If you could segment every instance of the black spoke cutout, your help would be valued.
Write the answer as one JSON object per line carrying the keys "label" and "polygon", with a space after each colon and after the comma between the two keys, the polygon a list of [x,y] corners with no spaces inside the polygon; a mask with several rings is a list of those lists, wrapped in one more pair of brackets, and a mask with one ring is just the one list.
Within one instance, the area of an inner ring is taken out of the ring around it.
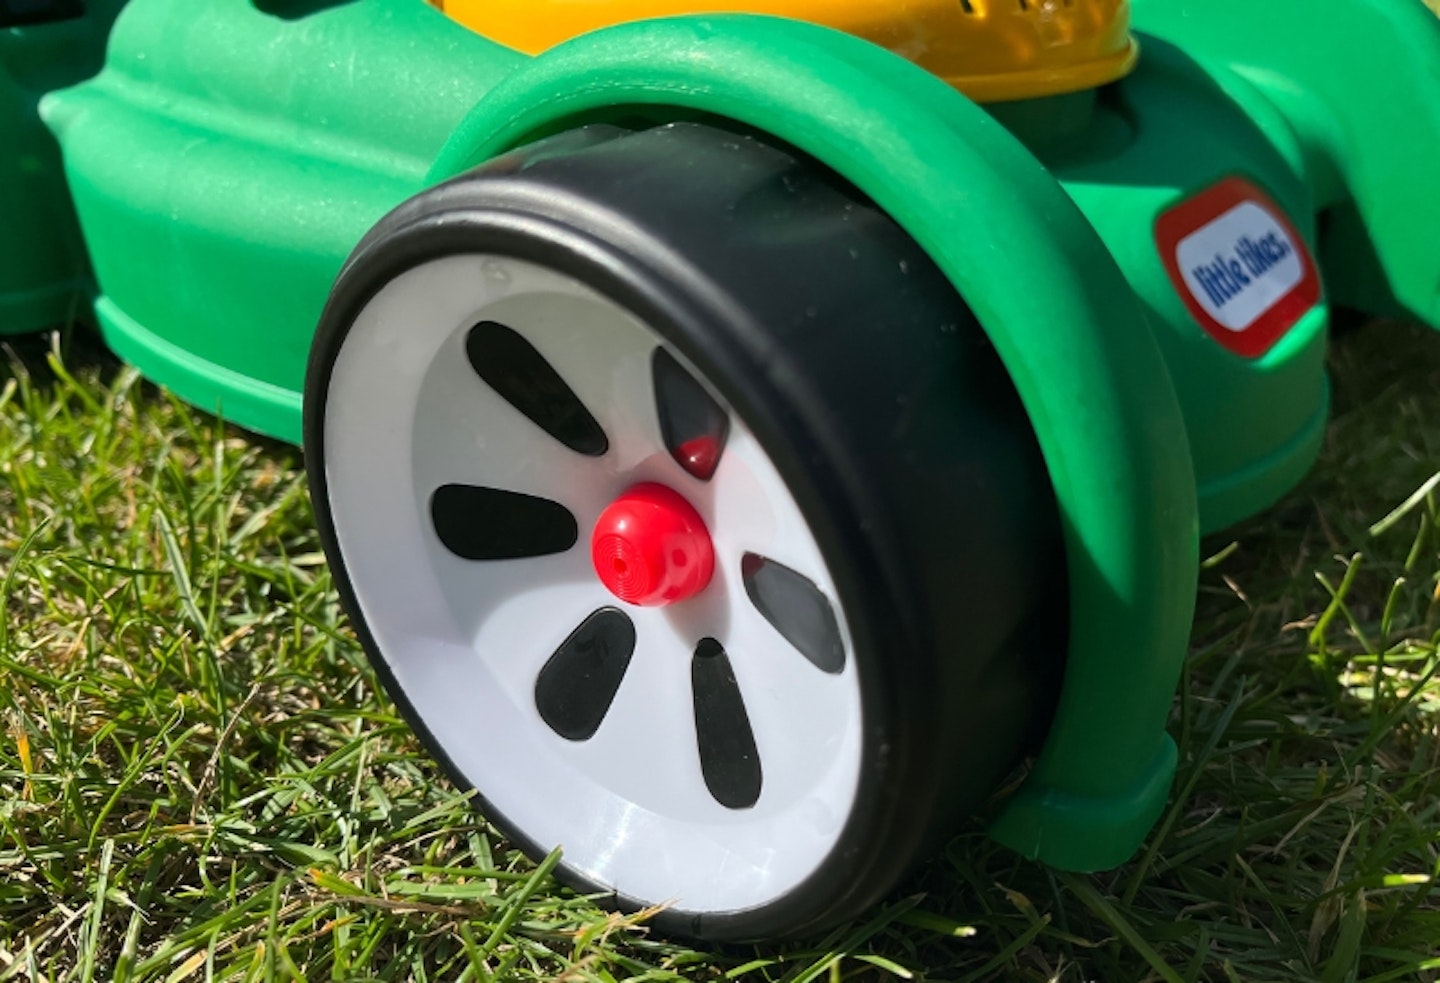
{"label": "black spoke cutout", "polygon": [[657,348],[651,361],[657,408],[663,441],[673,458],[694,477],[703,481],[710,480],[718,465],[729,431],[728,415],[680,364],[675,358],[662,348]]}
{"label": "black spoke cutout", "polygon": [[745,706],[729,659],[722,646],[712,638],[705,638],[697,645],[692,661],[692,683],[695,721],[701,768],[707,788],[716,801],[730,809],[750,808],[759,799],[762,783],[761,764]]}
{"label": "black spoke cutout", "polygon": [[844,668],[845,652],[832,606],[827,598],[813,582],[786,566],[752,553],[746,553],[742,561],[742,576],[747,594],[757,609],[774,628],[815,666],[828,673],[840,673]]}
{"label": "black spoke cutout", "polygon": [[576,519],[564,506],[550,500],[498,489],[460,484],[446,484],[432,494],[430,509],[435,530],[443,545],[456,555],[469,560],[497,560],[533,557],[563,552],[573,547],[579,537]]}
{"label": "black spoke cutout", "polygon": [[608,607],[595,611],[565,640],[545,664],[537,678],[535,689],[536,706],[542,718],[558,735],[572,741],[587,741],[598,729],[610,707],[627,670],[636,642],[635,628],[627,615],[616,608]]}
{"label": "black spoke cutout", "polygon": [[517,410],[556,439],[578,453],[590,456],[602,456],[608,449],[608,441],[603,430],[581,401],[540,353],[515,330],[493,321],[481,321],[471,329],[466,339],[467,356],[474,371]]}

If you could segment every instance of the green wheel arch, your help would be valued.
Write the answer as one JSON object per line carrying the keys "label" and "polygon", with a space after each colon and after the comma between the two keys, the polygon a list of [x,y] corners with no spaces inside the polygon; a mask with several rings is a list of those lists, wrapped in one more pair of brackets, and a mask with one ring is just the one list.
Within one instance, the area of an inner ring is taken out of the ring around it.
{"label": "green wheel arch", "polygon": [[1177,753],[1164,729],[1187,642],[1195,595],[1198,541],[1195,485],[1182,416],[1164,364],[1131,290],[1088,223],[1037,161],[982,110],[932,76],[877,47],[827,29],[765,17],[738,15],[657,20],[600,31],[556,48],[514,72],[475,107],[443,148],[426,180],[438,182],[541,135],[636,108],[726,118],[772,135],[822,161],[870,196],[925,248],[970,304],[1011,374],[1038,434],[1059,502],[1067,539],[1071,605],[1070,648],[1059,708],[1045,746],[1021,789],[1007,802],[991,833],[1010,848],[1064,869],[1089,870],[1114,866],[1130,857],[1166,804]]}

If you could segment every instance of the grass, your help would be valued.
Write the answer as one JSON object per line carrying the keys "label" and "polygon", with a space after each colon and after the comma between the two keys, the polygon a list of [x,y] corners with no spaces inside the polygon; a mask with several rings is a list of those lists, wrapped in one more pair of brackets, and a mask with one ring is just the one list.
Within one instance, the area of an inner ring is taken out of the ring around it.
{"label": "grass", "polygon": [[1368,981],[1440,979],[1438,661],[1440,528],[1434,493],[1440,437],[1440,341],[1409,325],[1383,324],[1340,338],[1332,355],[1337,410],[1321,463],[1302,487],[1260,518],[1207,543],[1193,647],[1172,722],[1183,753],[1171,806],[1140,856],[1120,870],[1090,877],[1049,872],[965,832],[866,918],[804,945],[699,951],[652,935],[641,918],[611,916],[563,889],[495,833],[439,775],[376,686],[341,617],[318,549],[297,451],[236,432],[189,410],[99,355],[83,336],[17,353],[0,379],[0,568],[8,612],[0,625],[0,981],[786,979]]}

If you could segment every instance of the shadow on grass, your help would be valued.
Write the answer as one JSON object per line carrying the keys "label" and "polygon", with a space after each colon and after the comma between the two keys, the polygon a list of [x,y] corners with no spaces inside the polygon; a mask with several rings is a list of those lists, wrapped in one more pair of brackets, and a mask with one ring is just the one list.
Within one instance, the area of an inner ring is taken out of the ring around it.
{"label": "shadow on grass", "polygon": [[[46,331],[0,337],[0,387],[22,373],[40,394],[52,393],[64,382],[57,373],[57,364],[68,375],[107,389],[113,386],[127,369],[126,364],[108,347],[97,326],[88,321],[77,321]],[[225,439],[242,439],[284,464],[292,460],[299,462],[299,449],[287,442],[224,421]],[[143,404],[159,404],[176,400],[155,383],[141,375],[128,398]],[[192,406],[189,411],[208,421],[218,421],[214,415]]]}
{"label": "shadow on grass", "polygon": [[93,373],[103,385],[110,385],[124,365],[106,345],[96,328],[90,323],[78,321],[46,331],[4,336],[0,340],[0,348],[6,356],[0,360],[0,384],[24,372],[37,387],[46,388],[58,381],[51,359],[56,354],[70,373]]}
{"label": "shadow on grass", "polygon": [[946,854],[909,878],[896,897],[919,896],[918,909],[942,917],[927,932],[911,911],[874,936],[870,945],[901,963],[955,979],[1256,980],[1431,979],[1440,902],[1431,895],[1440,829],[1440,687],[1435,681],[1440,614],[1440,522],[1433,496],[1418,493],[1440,468],[1440,336],[1416,324],[1378,322],[1340,333],[1330,348],[1333,414],[1319,459],[1302,483],[1267,511],[1206,540],[1191,650],[1171,721],[1182,759],[1168,810],[1137,857],[1116,871],[1072,876],[1021,860],[972,830],[952,841]]}
{"label": "shadow on grass", "polygon": [[[1440,335],[1415,324],[1380,322],[1341,335],[1332,345],[1329,362],[1333,402],[1332,417],[1318,461],[1301,484],[1264,513],[1204,540],[1201,556],[1207,558],[1197,606],[1195,644],[1203,649],[1235,629],[1239,617],[1254,631],[1299,631],[1316,612],[1305,610],[1314,593],[1316,571],[1336,570],[1337,559],[1363,553],[1367,571],[1398,575],[1419,558],[1409,555],[1414,536],[1428,527],[1419,508],[1411,520],[1372,536],[1371,528],[1405,502],[1440,468]],[[1392,583],[1355,584],[1349,611],[1363,621],[1380,615]],[[1412,621],[1427,613],[1415,610]],[[1261,635],[1272,646],[1274,637]]]}

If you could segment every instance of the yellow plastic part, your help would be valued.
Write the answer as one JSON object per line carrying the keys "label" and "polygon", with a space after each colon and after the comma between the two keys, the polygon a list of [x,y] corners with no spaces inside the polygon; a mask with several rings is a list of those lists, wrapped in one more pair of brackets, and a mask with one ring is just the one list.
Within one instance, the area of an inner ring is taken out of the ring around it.
{"label": "yellow plastic part", "polygon": [[1024,99],[1092,88],[1122,78],[1134,65],[1138,50],[1129,33],[1129,0],[429,0],[452,18],[500,44],[534,56],[577,35],[623,22],[685,14],[726,13],[769,14],[831,27],[870,41],[912,61],[980,102]]}

